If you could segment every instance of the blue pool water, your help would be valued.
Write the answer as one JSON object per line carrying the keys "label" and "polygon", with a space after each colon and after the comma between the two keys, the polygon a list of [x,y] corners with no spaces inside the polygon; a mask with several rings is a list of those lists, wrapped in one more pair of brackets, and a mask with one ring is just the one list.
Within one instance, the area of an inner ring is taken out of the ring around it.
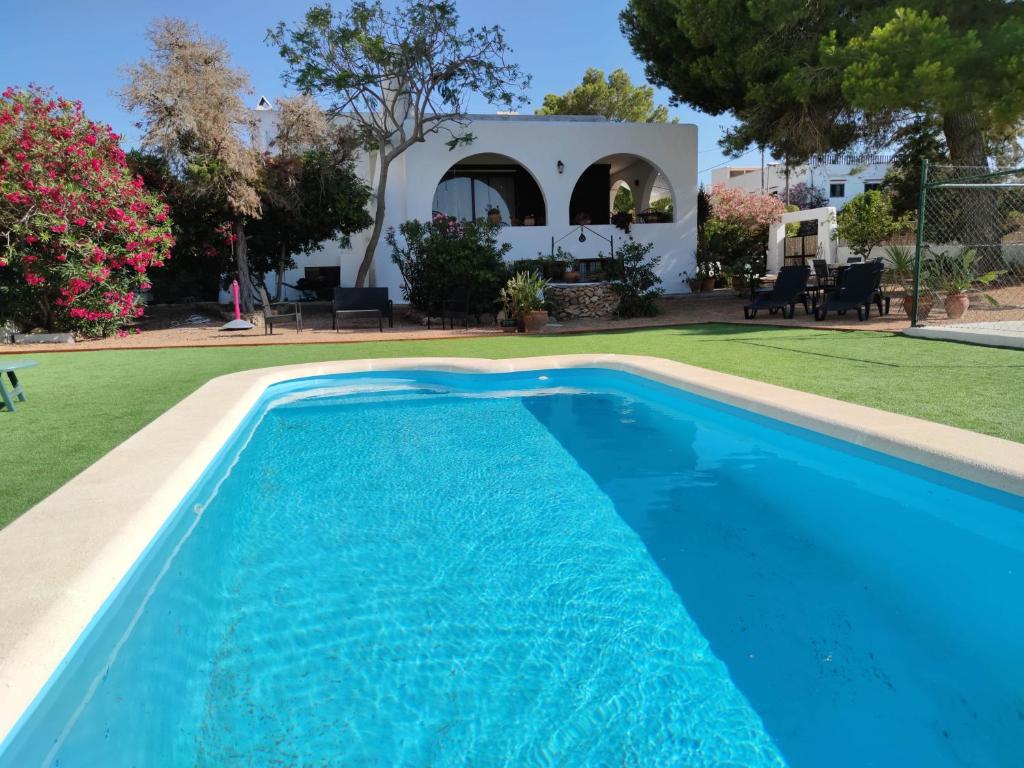
{"label": "blue pool water", "polygon": [[576,369],[495,376],[436,373],[350,375],[297,381],[273,387],[154,542],[0,751],[0,766],[494,765],[693,766],[1019,766],[1024,742],[1024,501],[622,373]]}

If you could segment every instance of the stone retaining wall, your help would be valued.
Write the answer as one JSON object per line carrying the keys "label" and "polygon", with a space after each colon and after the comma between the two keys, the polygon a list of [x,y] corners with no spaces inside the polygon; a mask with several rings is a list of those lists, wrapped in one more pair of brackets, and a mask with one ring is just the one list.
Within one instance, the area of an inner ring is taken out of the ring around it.
{"label": "stone retaining wall", "polygon": [[561,284],[551,284],[545,290],[545,297],[552,302],[555,317],[559,320],[570,320],[576,318],[598,318],[611,317],[618,305],[620,299],[610,284],[601,282],[595,283]]}

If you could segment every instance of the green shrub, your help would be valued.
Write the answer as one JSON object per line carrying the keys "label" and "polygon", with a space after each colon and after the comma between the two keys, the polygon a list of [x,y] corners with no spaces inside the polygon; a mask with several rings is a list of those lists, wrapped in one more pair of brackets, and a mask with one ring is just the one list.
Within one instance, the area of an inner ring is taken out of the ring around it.
{"label": "green shrub", "polygon": [[837,236],[848,243],[851,251],[867,260],[871,258],[873,249],[895,234],[910,227],[912,222],[909,214],[898,217],[894,214],[891,195],[875,190],[869,190],[858,195],[847,202],[838,216],[837,225]]}
{"label": "green shrub", "polygon": [[399,234],[393,228],[386,233],[386,242],[392,247],[392,257],[404,278],[403,295],[414,308],[429,314],[440,314],[446,301],[465,302],[465,309],[474,312],[492,312],[499,293],[510,275],[503,256],[511,249],[510,243],[498,244],[500,225],[488,223],[482,219],[471,222],[462,222],[439,214],[429,222],[409,221],[399,226]]}
{"label": "green shrub", "polygon": [[653,249],[653,243],[641,243],[630,241],[619,249],[618,255],[622,264],[622,275],[619,281],[611,284],[621,299],[615,315],[624,318],[658,315],[659,311],[655,300],[664,292],[661,286],[662,281],[655,271],[661,259],[650,254]]}

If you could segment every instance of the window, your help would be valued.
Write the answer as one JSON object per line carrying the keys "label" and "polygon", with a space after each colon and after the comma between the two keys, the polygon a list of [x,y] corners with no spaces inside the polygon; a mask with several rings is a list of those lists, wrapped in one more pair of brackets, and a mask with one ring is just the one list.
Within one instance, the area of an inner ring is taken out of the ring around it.
{"label": "window", "polygon": [[462,220],[471,220],[487,217],[489,211],[496,208],[500,212],[502,221],[508,223],[516,209],[516,181],[514,173],[493,171],[471,172],[458,170],[450,173],[437,187],[433,204],[433,209]]}
{"label": "window", "polygon": [[879,190],[881,187],[881,181],[865,181],[864,186],[864,192],[875,190]]}
{"label": "window", "polygon": [[840,198],[845,197],[845,182],[831,182],[829,186],[829,196],[832,198]]}
{"label": "window", "polygon": [[[544,226],[546,219],[545,202],[540,188],[530,173],[522,166],[513,162],[492,162],[493,154],[473,155],[460,163],[450,167],[436,187],[433,202],[433,212],[465,221],[492,218],[495,214],[503,225],[518,226]],[[487,162],[481,162],[486,156]]]}

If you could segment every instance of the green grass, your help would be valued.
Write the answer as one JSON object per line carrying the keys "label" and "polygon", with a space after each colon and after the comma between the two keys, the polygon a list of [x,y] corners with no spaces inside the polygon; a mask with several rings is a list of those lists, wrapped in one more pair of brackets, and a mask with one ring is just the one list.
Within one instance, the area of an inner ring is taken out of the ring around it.
{"label": "green grass", "polygon": [[244,369],[323,360],[409,356],[457,356],[499,358],[550,354],[608,352],[657,356],[1024,442],[1024,353],[876,333],[794,329],[754,329],[734,325],[709,325],[573,336],[524,337],[516,336],[434,340],[194,349],[122,350],[38,354],[39,366],[22,374],[29,400],[14,414],[0,413],[0,446],[4,458],[0,479],[0,528],[212,377]]}

